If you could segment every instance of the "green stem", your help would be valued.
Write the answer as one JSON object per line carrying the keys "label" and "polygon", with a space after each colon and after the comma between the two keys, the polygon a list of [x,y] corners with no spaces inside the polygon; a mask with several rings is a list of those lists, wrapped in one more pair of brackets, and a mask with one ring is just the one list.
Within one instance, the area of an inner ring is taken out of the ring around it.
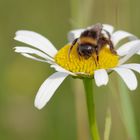
{"label": "green stem", "polygon": [[92,139],[93,140],[100,140],[99,134],[96,121],[95,108],[94,100],[93,96],[94,98],[93,89],[92,79],[87,79],[86,77],[83,81],[85,89],[86,95],[87,106],[88,112],[89,122],[90,128]]}

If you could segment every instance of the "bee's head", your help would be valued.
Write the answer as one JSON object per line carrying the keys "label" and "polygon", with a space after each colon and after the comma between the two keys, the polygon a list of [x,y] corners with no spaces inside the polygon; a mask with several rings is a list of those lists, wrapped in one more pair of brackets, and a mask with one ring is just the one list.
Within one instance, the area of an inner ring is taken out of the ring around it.
{"label": "bee's head", "polygon": [[96,50],[96,46],[95,46],[91,44],[79,44],[78,48],[76,49],[78,49],[78,53],[82,56],[86,57],[84,58],[89,58],[95,51]]}

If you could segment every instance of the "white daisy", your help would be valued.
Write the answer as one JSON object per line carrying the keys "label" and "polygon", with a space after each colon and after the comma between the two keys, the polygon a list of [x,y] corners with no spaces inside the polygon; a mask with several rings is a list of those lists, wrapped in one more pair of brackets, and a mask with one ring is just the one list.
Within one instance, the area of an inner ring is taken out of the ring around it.
{"label": "white daisy", "polygon": [[90,59],[79,58],[76,49],[77,45],[74,46],[71,52],[70,59],[68,56],[68,52],[72,41],[76,38],[80,36],[80,34],[86,29],[82,29],[74,30],[69,32],[68,37],[70,43],[66,45],[58,51],[50,41],[46,38],[39,34],[32,31],[21,30],[16,32],[15,40],[22,42],[33,47],[19,46],[15,47],[15,51],[21,54],[26,57],[39,61],[48,63],[57,71],[44,81],[44,82],[39,89],[34,102],[35,106],[39,109],[43,108],[54,94],[56,90],[65,79],[69,75],[75,76],[81,78],[87,77],[90,78],[94,78],[97,86],[107,85],[109,78],[108,74],[112,71],[114,71],[119,74],[126,84],[130,90],[135,90],[137,86],[137,80],[135,75],[133,71],[140,72],[140,64],[133,63],[129,64],[124,64],[127,60],[131,58],[135,53],[140,54],[140,40],[135,36],[127,32],[120,30],[114,32],[114,28],[112,26],[104,24],[103,28],[109,32],[111,36],[111,39],[115,48],[120,42],[120,41],[126,38],[130,40],[126,43],[119,46],[116,50],[118,55],[112,54],[107,46],[102,49],[99,54],[99,65],[97,66],[92,56]]}

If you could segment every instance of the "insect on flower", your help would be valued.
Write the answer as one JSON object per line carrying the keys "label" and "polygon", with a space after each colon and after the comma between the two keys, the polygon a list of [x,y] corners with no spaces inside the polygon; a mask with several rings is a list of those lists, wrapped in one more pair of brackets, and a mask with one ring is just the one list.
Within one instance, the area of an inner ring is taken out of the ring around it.
{"label": "insect on flower", "polygon": [[[93,56],[95,63],[97,59],[98,62],[99,60],[99,51],[108,44],[110,48],[110,51],[114,54],[116,54],[116,50],[115,52],[113,44],[112,42],[110,38],[111,38],[110,33],[106,30],[104,28],[104,30],[107,35],[107,37],[102,33],[103,29],[103,25],[101,23],[97,23],[99,24],[94,25],[91,27],[90,27],[81,33],[80,37],[75,39],[74,40],[71,45],[70,49],[69,50],[69,54],[68,54],[69,56],[72,49],[76,43],[78,44],[77,51],[77,52],[79,56],[83,56],[86,60],[87,59],[92,56]],[[93,55],[91,54],[96,53],[97,58],[95,59]]]}
{"label": "insect on flower", "polygon": [[[135,90],[137,86],[137,80],[135,75],[133,71],[140,73],[140,64],[135,63],[123,64],[128,60],[135,54],[140,54],[140,40],[135,36],[130,33],[121,30],[115,31],[114,30],[113,26],[105,24],[96,24],[96,25],[89,27],[85,29],[79,29],[70,31],[68,35],[69,43],[67,44],[58,51],[56,49],[52,43],[46,38],[39,34],[32,31],[22,30],[16,32],[15,40],[22,42],[33,47],[19,46],[15,47],[15,52],[19,53],[26,57],[39,61],[48,63],[57,71],[48,78],[44,82],[39,89],[37,94],[35,98],[35,106],[39,109],[43,108],[54,94],[56,90],[68,75],[71,75],[75,77],[85,78],[93,78],[97,86],[107,85],[109,78],[108,73],[114,71],[119,74],[119,75],[124,81],[130,90]],[[121,40],[125,39],[126,37],[129,41],[119,46]]]}

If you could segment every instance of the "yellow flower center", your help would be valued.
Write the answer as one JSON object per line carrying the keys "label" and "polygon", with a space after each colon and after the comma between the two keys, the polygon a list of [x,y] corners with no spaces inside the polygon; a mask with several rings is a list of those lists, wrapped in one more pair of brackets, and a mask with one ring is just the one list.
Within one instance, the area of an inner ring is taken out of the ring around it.
{"label": "yellow flower center", "polygon": [[93,75],[95,70],[100,69],[107,69],[112,68],[116,66],[117,66],[119,57],[118,55],[112,54],[110,50],[107,45],[102,48],[99,53],[99,59],[97,62],[97,58],[96,53],[93,53],[92,56],[87,59],[86,60],[83,56],[79,56],[77,50],[77,44],[74,45],[72,51],[71,50],[70,55],[68,55],[69,49],[71,45],[69,44],[68,44],[61,48],[55,56],[54,58],[57,64],[64,68],[64,69],[68,70],[72,72],[80,75],[91,76]]}

